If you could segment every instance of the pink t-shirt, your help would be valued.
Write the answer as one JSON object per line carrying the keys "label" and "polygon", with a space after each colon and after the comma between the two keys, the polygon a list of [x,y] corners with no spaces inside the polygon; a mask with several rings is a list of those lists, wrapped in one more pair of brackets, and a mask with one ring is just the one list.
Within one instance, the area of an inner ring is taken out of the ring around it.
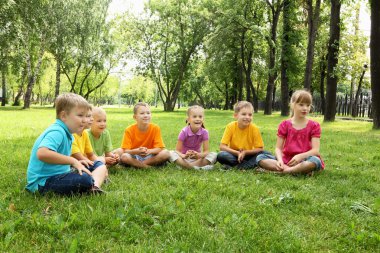
{"label": "pink t-shirt", "polygon": [[[290,161],[292,157],[298,154],[306,152],[312,149],[311,141],[313,137],[316,138],[320,138],[321,134],[321,128],[319,123],[311,120],[309,120],[305,128],[297,130],[293,127],[290,118],[280,123],[277,134],[280,137],[284,137],[285,141],[283,149],[283,161],[286,165]],[[322,163],[322,168],[324,168],[323,160],[319,157]]]}
{"label": "pink t-shirt", "polygon": [[181,140],[183,143],[181,152],[184,154],[189,150],[193,150],[199,152],[201,152],[201,146],[203,142],[209,139],[209,135],[207,130],[203,128],[200,128],[197,133],[193,133],[190,126],[185,126],[181,131],[178,137],[178,140]]}

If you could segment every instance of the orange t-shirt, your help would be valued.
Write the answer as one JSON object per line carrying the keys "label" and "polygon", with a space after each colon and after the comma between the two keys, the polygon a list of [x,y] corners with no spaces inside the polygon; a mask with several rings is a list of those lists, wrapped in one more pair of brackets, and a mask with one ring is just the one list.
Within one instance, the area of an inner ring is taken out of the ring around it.
{"label": "orange t-shirt", "polygon": [[149,149],[156,148],[165,148],[161,135],[160,127],[156,124],[150,123],[147,131],[143,132],[139,130],[136,123],[125,129],[121,145],[121,148],[129,150],[141,147],[145,147]]}

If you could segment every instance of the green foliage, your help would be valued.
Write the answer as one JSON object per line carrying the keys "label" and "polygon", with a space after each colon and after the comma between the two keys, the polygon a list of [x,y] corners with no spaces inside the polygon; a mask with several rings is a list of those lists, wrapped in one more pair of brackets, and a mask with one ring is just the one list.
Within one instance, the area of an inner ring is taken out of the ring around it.
{"label": "green foliage", "polygon": [[[109,194],[98,196],[61,197],[50,194],[43,196],[30,194],[24,190],[26,179],[25,174],[32,145],[40,133],[55,120],[55,113],[53,109],[33,108],[27,111],[6,107],[0,109],[0,167],[1,173],[0,196],[0,249],[4,252],[37,252],[41,251],[58,252],[86,252],[90,251],[107,252],[319,252],[377,252],[380,246],[379,220],[380,208],[380,180],[378,169],[380,165],[379,146],[380,132],[372,130],[369,122],[339,121],[332,123],[322,123],[321,153],[326,164],[326,170],[311,177],[298,177],[259,173],[252,171],[223,171],[218,164],[215,170],[206,172],[179,169],[170,164],[162,168],[145,170],[126,169],[118,166],[110,169],[111,183],[103,187]],[[161,126],[164,141],[168,149],[174,149],[178,132],[185,124],[185,110],[171,113],[162,112],[161,108],[153,111],[153,121]],[[232,111],[205,110],[205,124],[210,133],[210,149],[217,150],[225,125],[232,120]],[[108,126],[115,148],[119,145],[125,127],[133,122],[131,109],[106,109]],[[278,115],[264,116],[260,113],[254,115],[254,121],[260,128],[267,150],[274,150],[277,126],[283,118]],[[313,117],[317,121],[322,122],[322,117]]]}

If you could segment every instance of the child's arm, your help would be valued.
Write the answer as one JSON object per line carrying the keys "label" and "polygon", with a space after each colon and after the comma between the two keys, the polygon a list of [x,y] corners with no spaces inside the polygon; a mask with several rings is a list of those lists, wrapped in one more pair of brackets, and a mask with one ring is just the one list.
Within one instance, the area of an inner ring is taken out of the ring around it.
{"label": "child's arm", "polygon": [[235,150],[229,147],[225,144],[221,143],[219,149],[220,147],[220,151],[225,151],[230,153],[236,156],[240,156],[239,155],[240,152],[237,150]]}
{"label": "child's arm", "polygon": [[313,137],[311,141],[312,148],[309,151],[295,155],[288,163],[289,166],[294,166],[301,162],[305,159],[310,156],[318,156],[320,155],[319,151],[320,147],[320,138],[314,137]]}
{"label": "child's arm", "polygon": [[188,154],[184,154],[182,153],[183,141],[179,140],[178,139],[176,146],[176,150],[179,156],[184,159],[188,158],[189,155]]}
{"label": "child's arm", "polygon": [[81,176],[83,171],[84,172],[90,175],[91,175],[91,172],[81,164],[78,160],[73,157],[67,156],[56,152],[49,149],[45,147],[42,147],[38,149],[37,154],[37,158],[43,162],[51,164],[66,164],[71,166],[77,169]]}
{"label": "child's arm", "polygon": [[75,153],[71,155],[71,156],[79,161],[86,166],[91,166],[93,165],[93,161],[92,161],[82,154],[83,153],[77,152],[79,153]]}
{"label": "child's arm", "polygon": [[278,136],[277,139],[275,151],[275,155],[277,160],[277,165],[276,163],[277,170],[282,171],[284,167],[282,166],[284,165],[282,157],[283,155],[283,151],[282,153],[283,147],[285,140],[283,137]]}
{"label": "child's arm", "polygon": [[193,150],[191,151],[191,155],[190,157],[194,159],[199,159],[204,158],[208,155],[209,151],[209,140],[206,140],[202,142],[202,152],[198,153],[198,152]]}
{"label": "child's arm", "polygon": [[94,161],[98,160],[98,157],[92,152],[88,153],[86,153],[87,158],[92,161]]}

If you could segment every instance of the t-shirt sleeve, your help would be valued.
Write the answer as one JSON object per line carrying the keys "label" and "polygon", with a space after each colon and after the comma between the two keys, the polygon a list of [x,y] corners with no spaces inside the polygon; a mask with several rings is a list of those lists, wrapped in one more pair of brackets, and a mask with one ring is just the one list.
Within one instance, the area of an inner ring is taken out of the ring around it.
{"label": "t-shirt sleeve", "polygon": [[321,134],[321,128],[319,123],[318,122],[314,122],[313,127],[311,131],[311,137],[320,138]]}
{"label": "t-shirt sleeve", "polygon": [[130,131],[127,129],[125,129],[121,145],[121,148],[126,149],[128,150],[132,148],[132,140]]}
{"label": "t-shirt sleeve", "polygon": [[181,142],[185,141],[186,137],[186,133],[185,129],[182,129],[178,136],[178,140],[183,141]]}
{"label": "t-shirt sleeve", "polygon": [[84,138],[85,142],[85,146],[84,150],[85,154],[92,153],[93,151],[93,150],[90,139],[88,134],[87,132],[84,136],[85,140]]}
{"label": "t-shirt sleeve", "polygon": [[78,139],[76,138],[74,138],[72,145],[72,149],[71,154],[73,154],[80,153],[81,151],[78,143]]}
{"label": "t-shirt sleeve", "polygon": [[105,131],[105,144],[104,142],[105,147],[103,148],[105,148],[105,152],[111,152],[113,149],[111,137],[109,131]]}
{"label": "t-shirt sleeve", "polygon": [[38,147],[38,148],[45,147],[51,150],[56,152],[63,141],[64,136],[58,131],[50,131],[45,135],[43,139],[40,143]]}
{"label": "t-shirt sleeve", "polygon": [[284,122],[281,122],[278,128],[277,136],[286,138],[287,136],[287,121],[282,121]]}
{"label": "t-shirt sleeve", "polygon": [[154,139],[153,148],[165,148],[165,146],[163,142],[161,134],[161,130],[160,130],[159,126],[156,126],[155,132],[154,135]]}
{"label": "t-shirt sleeve", "polygon": [[209,132],[206,130],[204,130],[202,137],[202,142],[205,141],[209,140]]}
{"label": "t-shirt sleeve", "polygon": [[229,145],[231,141],[232,131],[231,132],[231,127],[232,126],[228,125],[226,127],[222,138],[221,141],[222,144]]}

